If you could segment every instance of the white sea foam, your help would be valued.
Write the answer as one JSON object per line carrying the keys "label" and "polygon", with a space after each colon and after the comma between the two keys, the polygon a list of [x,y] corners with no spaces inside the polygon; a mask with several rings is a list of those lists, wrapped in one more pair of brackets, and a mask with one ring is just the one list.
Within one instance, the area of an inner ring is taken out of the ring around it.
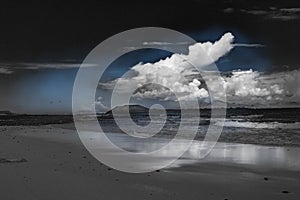
{"label": "white sea foam", "polygon": [[[288,123],[270,122],[244,122],[240,121],[226,120],[223,126],[226,127],[246,128],[263,129],[279,129],[277,128],[286,129],[299,129],[300,127],[300,122]],[[214,123],[216,124],[215,125],[219,126],[223,125],[218,121]]]}

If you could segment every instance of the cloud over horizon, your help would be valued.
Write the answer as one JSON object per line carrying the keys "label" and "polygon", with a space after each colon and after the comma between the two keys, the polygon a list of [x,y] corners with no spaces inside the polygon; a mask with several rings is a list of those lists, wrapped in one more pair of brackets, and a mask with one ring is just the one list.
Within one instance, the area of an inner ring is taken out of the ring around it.
{"label": "cloud over horizon", "polygon": [[[210,99],[209,93],[200,75],[189,63],[195,64],[197,69],[203,72],[207,72],[207,66],[215,62],[222,57],[226,56],[234,47],[240,45],[234,44],[234,36],[230,33],[226,33],[217,42],[199,42],[189,46],[187,54],[174,54],[166,58],[154,63],[140,63],[133,66],[130,70],[130,76],[116,79],[112,81],[98,84],[100,89],[107,89],[112,90],[117,81],[121,87],[118,92],[124,91],[128,88],[139,88],[132,97],[139,99],[150,99],[164,101],[188,101],[196,97],[201,102],[209,103]],[[217,79],[223,83],[226,93],[228,106],[255,107],[273,106],[280,105],[288,106],[292,104],[298,104],[300,99],[300,93],[299,88],[294,86],[300,85],[300,71],[296,70],[288,72],[280,72],[269,74],[251,70],[235,70],[228,74],[222,75],[222,78],[214,76],[214,73],[205,73],[206,78],[212,81],[210,87],[213,91],[215,95],[213,99],[218,101],[220,95],[218,86],[214,83]],[[176,91],[179,96],[175,97],[172,91]],[[157,85],[163,85],[166,87],[160,87]]]}

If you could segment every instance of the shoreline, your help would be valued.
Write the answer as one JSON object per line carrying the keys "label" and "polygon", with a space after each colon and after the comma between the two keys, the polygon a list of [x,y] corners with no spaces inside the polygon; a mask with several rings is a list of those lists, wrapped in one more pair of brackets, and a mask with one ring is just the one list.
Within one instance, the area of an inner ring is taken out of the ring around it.
{"label": "shoreline", "polygon": [[[296,159],[300,152],[300,148],[296,146],[279,146],[265,145],[251,144],[237,143],[217,142],[208,156],[199,160],[197,152],[201,145],[201,141],[195,140],[187,151],[182,155],[174,166],[168,166],[171,168],[177,168],[182,166],[184,167],[190,165],[190,163],[195,164],[200,164],[211,163],[219,165],[229,166],[236,167],[234,166],[243,167],[260,167],[272,169],[286,169],[294,171],[300,171],[300,160]],[[20,141],[14,138],[19,137],[24,139],[59,143],[76,145],[78,147],[86,149],[85,148],[74,129],[68,127],[62,126],[67,124],[50,124],[52,125],[32,126],[9,126],[0,128],[0,134],[6,131],[6,136],[11,137],[11,139],[19,143]],[[135,143],[136,141],[128,140],[125,138],[131,138],[125,134],[115,133],[108,134],[113,138],[117,138],[116,141],[120,140],[123,143]],[[168,139],[157,137],[154,141],[160,142]],[[129,150],[132,151],[137,151],[140,149],[132,149],[132,145]],[[51,132],[55,132],[55,134],[50,134]]]}

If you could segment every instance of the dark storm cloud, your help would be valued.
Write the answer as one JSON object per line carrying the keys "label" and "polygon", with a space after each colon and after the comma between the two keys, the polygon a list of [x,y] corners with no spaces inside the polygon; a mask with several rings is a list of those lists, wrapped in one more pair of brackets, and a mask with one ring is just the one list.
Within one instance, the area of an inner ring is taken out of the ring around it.
{"label": "dark storm cloud", "polygon": [[222,11],[224,11],[224,13],[233,13],[234,11],[234,9],[232,8],[226,8]]}
{"label": "dark storm cloud", "polygon": [[0,74],[13,74],[14,72],[28,70],[39,70],[58,69],[69,69],[83,67],[94,67],[99,66],[96,64],[90,63],[83,63],[85,64],[79,63],[69,63],[65,62],[47,63],[42,63],[26,62],[23,62],[19,63],[0,63]]}
{"label": "dark storm cloud", "polygon": [[0,74],[11,74],[14,72],[12,70],[7,68],[8,67],[1,67],[0,70]]}
{"label": "dark storm cloud", "polygon": [[300,19],[300,8],[284,8],[278,9],[274,7],[272,7],[266,10],[251,10],[241,9],[240,11],[243,13],[259,16],[261,16],[266,20],[278,20],[285,21],[296,20]]}
{"label": "dark storm cloud", "polygon": [[268,20],[272,20],[287,21],[296,20],[300,19],[300,4],[296,1],[288,0],[290,1],[247,1],[249,2],[241,1],[224,1],[224,5],[226,5],[230,6],[223,9],[224,14],[232,14],[234,13],[241,16],[245,14],[261,17],[260,19]]}

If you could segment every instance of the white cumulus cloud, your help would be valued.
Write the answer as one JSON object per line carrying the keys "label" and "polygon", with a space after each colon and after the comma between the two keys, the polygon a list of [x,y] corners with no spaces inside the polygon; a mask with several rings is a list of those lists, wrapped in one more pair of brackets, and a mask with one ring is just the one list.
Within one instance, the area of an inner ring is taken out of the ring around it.
{"label": "white cumulus cloud", "polygon": [[[216,61],[221,57],[227,54],[233,47],[233,42],[234,36],[230,33],[226,33],[217,41],[213,43],[212,42],[196,43],[189,46],[187,54],[174,54],[167,58],[154,63],[140,63],[132,67],[131,69],[133,76],[120,78],[110,83],[113,85],[117,80],[121,87],[119,92],[125,91],[126,89],[131,88],[143,87],[148,84],[154,83],[165,86],[165,88],[159,88],[149,85],[143,90],[138,91],[135,95],[135,97],[144,98],[159,98],[165,100],[174,100],[170,90],[176,92],[178,100],[188,100],[192,98],[208,98],[208,93],[205,89],[201,87],[201,82],[196,79],[190,80],[185,77],[196,73],[194,67],[196,67],[200,70]],[[109,86],[109,84],[102,84],[103,88]],[[189,63],[192,63],[196,66],[193,66]]]}
{"label": "white cumulus cloud", "polygon": [[227,99],[229,105],[246,106],[264,107],[271,106],[276,107],[285,106],[289,106],[292,104],[300,104],[300,90],[298,86],[300,85],[300,70],[280,72],[268,74],[251,70],[247,70],[245,71],[234,71],[231,76],[224,77],[224,82],[226,91]]}

